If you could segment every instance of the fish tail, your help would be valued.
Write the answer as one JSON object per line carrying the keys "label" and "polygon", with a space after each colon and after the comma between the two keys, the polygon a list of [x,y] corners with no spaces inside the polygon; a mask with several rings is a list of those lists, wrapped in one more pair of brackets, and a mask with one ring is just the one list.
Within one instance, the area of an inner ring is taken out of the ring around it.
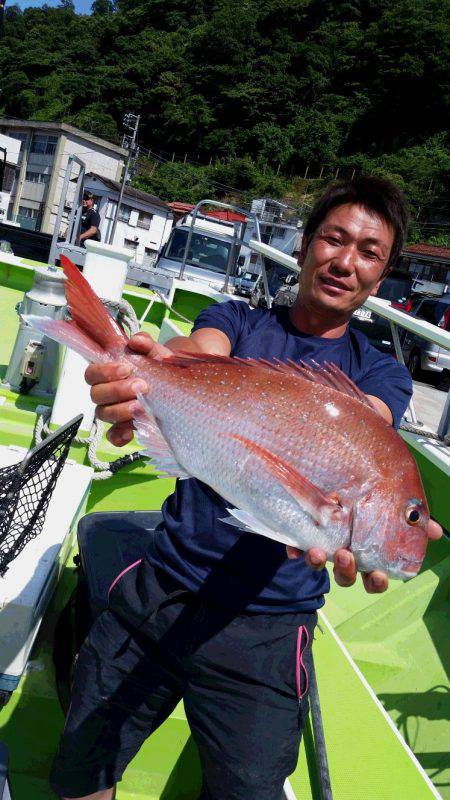
{"label": "fish tail", "polygon": [[33,328],[43,333],[61,344],[68,346],[91,362],[108,361],[122,353],[127,345],[128,339],[103,304],[76,266],[66,256],[62,255],[61,260],[66,278],[65,287],[65,292],[68,305],[72,318],[72,322],[66,322],[33,315],[23,315],[22,319]]}
{"label": "fish tail", "polygon": [[62,254],[61,261],[66,278],[65,291],[68,305],[73,321],[81,332],[89,337],[104,350],[117,351],[123,350],[127,344],[128,339],[113,318],[108,312],[99,298],[79,270],[70,259]]}
{"label": "fish tail", "polygon": [[34,315],[21,315],[21,317],[26,324],[32,328],[43,333],[60,344],[68,346],[83,357],[90,362],[103,362],[111,360],[111,356],[90,337],[86,335],[72,322],[67,322]]}

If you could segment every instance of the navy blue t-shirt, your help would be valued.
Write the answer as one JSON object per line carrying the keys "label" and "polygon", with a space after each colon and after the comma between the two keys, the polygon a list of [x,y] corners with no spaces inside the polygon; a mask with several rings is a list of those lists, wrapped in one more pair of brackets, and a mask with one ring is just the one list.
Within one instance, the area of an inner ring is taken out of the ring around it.
{"label": "navy blue t-shirt", "polygon": [[[324,593],[329,592],[329,577],[327,571],[315,572],[306,565],[303,558],[292,560],[287,558],[285,546],[261,535],[242,531],[220,520],[228,515],[225,500],[198,479],[177,480],[175,492],[165,502],[162,510],[163,521],[148,559],[187,588],[216,603],[233,607],[238,611],[274,613],[297,611],[312,611],[324,605]],[[287,307],[275,307],[270,310],[252,309],[241,300],[212,305],[201,312],[194,326],[194,331],[207,327],[222,331],[231,341],[233,356],[300,361],[313,359],[320,364],[330,362],[335,364],[356,383],[363,392],[380,398],[391,409],[395,427],[399,425],[412,393],[412,383],[408,371],[390,356],[381,353],[370,345],[363,333],[348,329],[343,336],[333,339],[304,334],[291,324]]]}

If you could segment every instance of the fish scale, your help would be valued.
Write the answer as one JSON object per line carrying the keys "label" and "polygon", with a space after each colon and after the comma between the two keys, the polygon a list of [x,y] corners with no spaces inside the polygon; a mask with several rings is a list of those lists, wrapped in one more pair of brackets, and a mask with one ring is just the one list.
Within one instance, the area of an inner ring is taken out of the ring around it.
{"label": "fish scale", "polygon": [[66,294],[73,319],[70,323],[37,317],[24,318],[36,329],[77,351],[91,362],[124,361],[131,365],[134,376],[144,378],[150,389],[146,397],[139,396],[143,411],[135,414],[136,435],[159,470],[178,477],[194,477],[206,483],[229,503],[230,523],[302,549],[321,546],[331,560],[336,548],[350,546],[360,570],[382,569],[393,577],[411,578],[420,568],[426,549],[429,512],[417,468],[403,440],[375,410],[361,391],[334,365],[271,364],[263,360],[244,360],[206,354],[177,354],[165,359],[150,359],[129,351],[125,336],[75,266],[62,255],[66,278]]}

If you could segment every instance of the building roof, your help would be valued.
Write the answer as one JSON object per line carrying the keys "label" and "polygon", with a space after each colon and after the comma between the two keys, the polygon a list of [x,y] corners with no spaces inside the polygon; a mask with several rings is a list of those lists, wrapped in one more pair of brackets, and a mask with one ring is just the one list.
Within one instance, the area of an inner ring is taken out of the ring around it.
{"label": "building roof", "polygon": [[[170,212],[171,210],[168,204],[163,201],[158,197],[128,185],[124,189],[123,197],[132,200],[137,200],[151,205],[155,207],[160,208],[166,212]],[[120,192],[121,184],[117,181],[105,177],[96,173],[90,172],[85,174],[85,178],[94,178],[100,181],[108,188],[118,193]]]}
{"label": "building roof", "polygon": [[59,134],[64,133],[81,138],[93,144],[112,151],[117,154],[126,157],[128,152],[120,146],[87,132],[65,123],[57,122],[45,122],[4,117],[0,117],[0,126],[12,129],[28,129],[45,132],[47,131]]}
{"label": "building roof", "polygon": [[[206,212],[202,211],[202,215],[215,218],[224,221],[232,222],[236,221],[243,222],[248,218],[243,214],[226,209],[227,210],[213,209]],[[195,208],[194,204],[179,202],[181,201],[175,201],[168,204],[174,213],[183,215],[191,212]]]}
{"label": "building roof", "polygon": [[450,248],[442,247],[425,243],[419,243],[417,244],[407,245],[402,251],[404,255],[414,255],[423,256],[429,258],[436,258],[442,260],[450,260]]}

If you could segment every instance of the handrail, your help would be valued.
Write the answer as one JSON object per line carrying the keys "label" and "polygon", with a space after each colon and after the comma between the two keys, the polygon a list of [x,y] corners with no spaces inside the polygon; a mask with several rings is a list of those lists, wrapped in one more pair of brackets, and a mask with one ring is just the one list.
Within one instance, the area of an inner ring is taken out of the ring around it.
{"label": "handrail", "polygon": [[[391,306],[389,301],[375,297],[369,297],[364,304],[366,308],[384,318],[450,351],[450,333],[432,324],[414,317],[398,309]],[[270,246],[251,239],[248,244],[249,248],[273,260],[296,273],[301,272],[296,259]]]}

